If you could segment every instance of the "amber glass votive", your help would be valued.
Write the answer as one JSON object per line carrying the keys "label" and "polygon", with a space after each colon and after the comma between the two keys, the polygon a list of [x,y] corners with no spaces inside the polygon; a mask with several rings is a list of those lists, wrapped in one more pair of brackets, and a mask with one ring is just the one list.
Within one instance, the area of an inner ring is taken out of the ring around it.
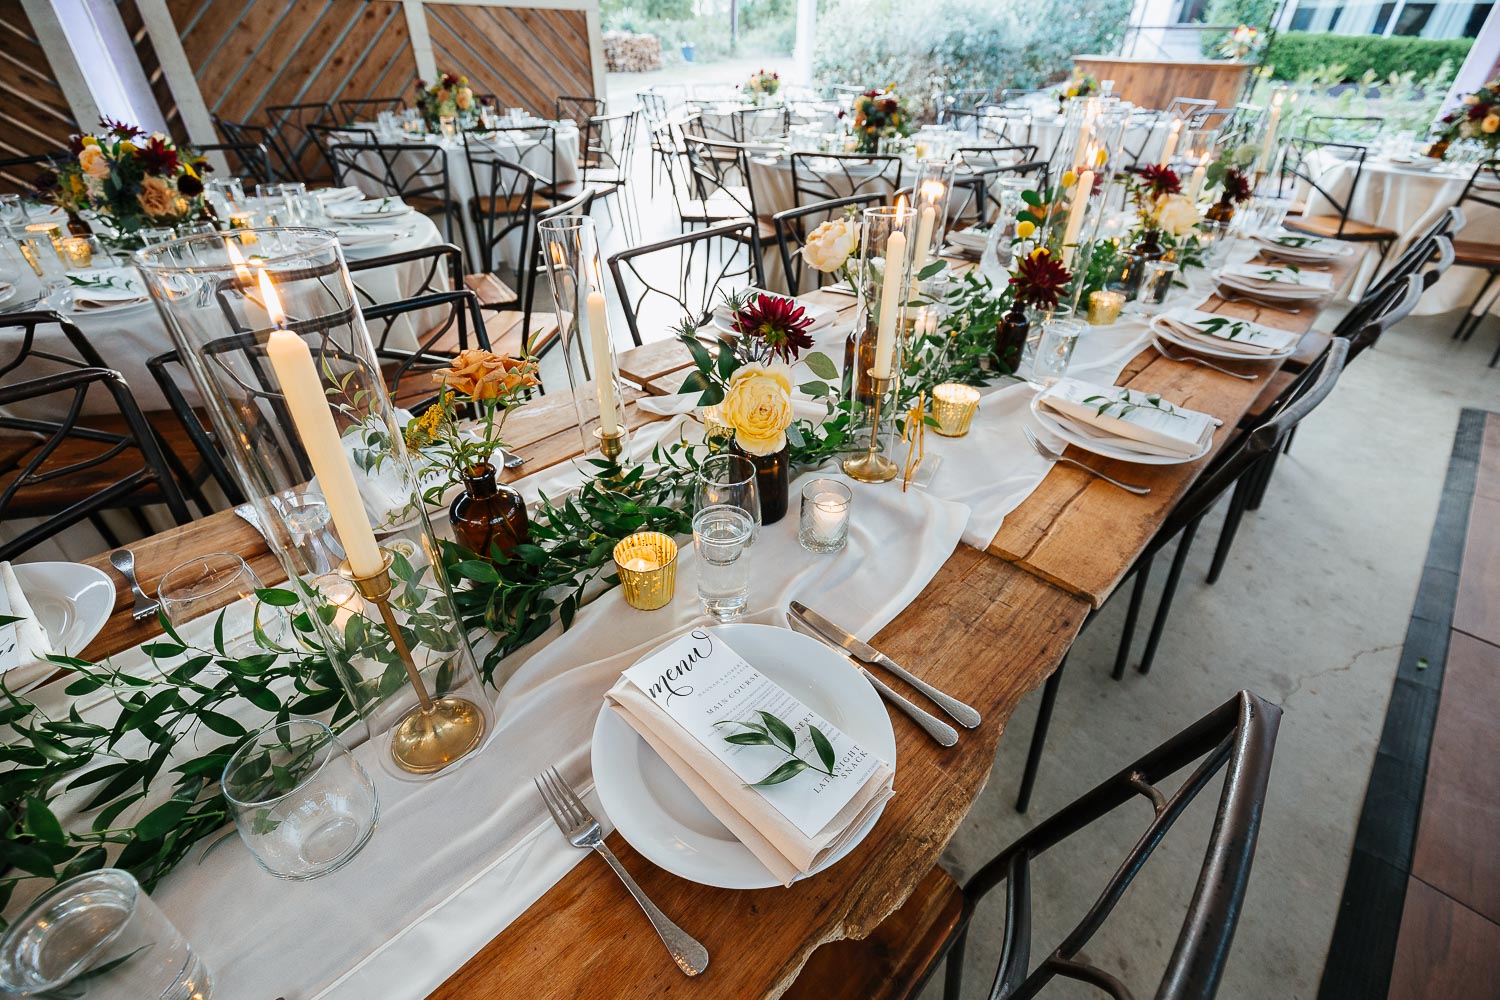
{"label": "amber glass votive", "polygon": [[979,391],[971,386],[959,383],[943,383],[933,388],[931,412],[938,425],[934,429],[940,436],[961,437],[969,432],[971,420],[977,411],[980,397]]}
{"label": "amber glass votive", "polygon": [[641,610],[657,610],[669,604],[674,596],[678,547],[676,542],[666,534],[648,531],[635,533],[619,541],[612,552],[626,601],[631,607]]}
{"label": "amber glass votive", "polygon": [[1100,290],[1090,293],[1087,314],[1087,319],[1090,325],[1111,325],[1118,320],[1125,301],[1125,295],[1121,292],[1110,290]]}
{"label": "amber glass votive", "polygon": [[87,270],[91,268],[93,259],[93,253],[90,241],[83,237],[70,236],[61,240],[60,248],[64,262],[69,270]]}

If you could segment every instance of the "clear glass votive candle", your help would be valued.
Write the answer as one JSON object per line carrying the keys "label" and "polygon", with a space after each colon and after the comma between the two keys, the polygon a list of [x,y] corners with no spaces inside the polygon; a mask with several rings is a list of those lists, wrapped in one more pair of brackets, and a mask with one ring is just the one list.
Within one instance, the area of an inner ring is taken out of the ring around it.
{"label": "clear glass votive candle", "polygon": [[60,250],[66,266],[71,270],[77,271],[91,269],[93,261],[93,249],[90,241],[87,237],[70,236],[62,239],[60,243]]}
{"label": "clear glass votive candle", "polygon": [[841,550],[846,546],[852,493],[845,484],[833,479],[819,478],[807,483],[802,492],[798,540],[804,549],[818,553],[829,553]]}
{"label": "clear glass votive candle", "polygon": [[641,610],[657,610],[670,603],[675,593],[676,563],[678,552],[677,543],[669,536],[659,532],[650,531],[635,533],[619,541],[612,552],[626,602],[632,607]]}
{"label": "clear glass votive candle", "polygon": [[457,118],[454,116],[440,116],[439,121],[439,126],[441,134],[444,138],[452,138],[456,136],[458,132]]}
{"label": "clear glass votive candle", "polygon": [[1170,293],[1179,267],[1175,262],[1158,260],[1146,262],[1144,276],[1136,302],[1149,314],[1154,314],[1166,301]]}
{"label": "clear glass votive candle", "polygon": [[1070,319],[1060,319],[1044,322],[1042,335],[1028,380],[1036,388],[1047,389],[1066,375],[1077,342],[1084,329],[1084,323]]}
{"label": "clear glass votive candle", "polygon": [[1089,295],[1087,318],[1090,325],[1111,325],[1118,320],[1125,303],[1125,296],[1122,292],[1111,290],[1096,290]]}
{"label": "clear glass votive candle", "polygon": [[979,404],[980,394],[975,387],[959,383],[943,383],[933,388],[931,412],[938,425],[933,429],[940,435],[951,437],[961,437],[967,434]]}

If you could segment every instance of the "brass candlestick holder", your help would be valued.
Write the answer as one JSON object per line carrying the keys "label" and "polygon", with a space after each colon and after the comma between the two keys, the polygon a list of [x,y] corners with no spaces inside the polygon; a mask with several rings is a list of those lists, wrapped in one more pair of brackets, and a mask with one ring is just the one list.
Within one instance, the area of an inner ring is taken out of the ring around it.
{"label": "brass candlestick holder", "polygon": [[879,377],[872,368],[867,372],[868,382],[873,392],[871,433],[867,453],[843,459],[842,470],[852,478],[862,482],[873,483],[887,482],[895,478],[898,471],[896,463],[881,453],[881,420],[886,396],[896,381],[894,376]]}
{"label": "brass candlestick holder", "polygon": [[620,457],[623,453],[626,433],[623,429],[618,430],[613,434],[606,434],[601,427],[595,427],[593,431],[593,435],[604,458],[617,464]]}
{"label": "brass candlestick holder", "polygon": [[381,548],[384,560],[381,570],[375,575],[360,577],[345,560],[339,568],[339,575],[352,582],[364,600],[377,608],[420,703],[400,718],[392,728],[390,750],[394,761],[401,769],[414,774],[431,774],[446,768],[477,748],[483,737],[486,725],[484,713],[470,699],[454,696],[433,698],[421,676],[389,600],[393,587],[390,571],[394,556],[389,549]]}

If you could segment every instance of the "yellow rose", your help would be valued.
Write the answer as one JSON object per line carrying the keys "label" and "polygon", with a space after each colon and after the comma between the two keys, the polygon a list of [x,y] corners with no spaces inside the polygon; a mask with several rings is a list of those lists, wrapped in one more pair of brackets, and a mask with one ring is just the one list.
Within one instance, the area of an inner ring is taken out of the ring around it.
{"label": "yellow rose", "polygon": [[1077,180],[1077,176],[1074,171],[1068,170],[1062,175],[1061,182],[1062,187],[1069,188],[1073,186]]}
{"label": "yellow rose", "polygon": [[534,362],[504,356],[480,349],[465,349],[450,363],[450,367],[435,371],[432,376],[434,381],[455,392],[474,400],[492,399],[513,393],[525,388],[539,385]]}
{"label": "yellow rose", "polygon": [[829,273],[839,270],[858,246],[859,236],[859,224],[852,219],[836,218],[823,223],[810,233],[800,252],[808,264],[820,272]]}
{"label": "yellow rose", "polygon": [[153,218],[167,218],[177,215],[177,194],[164,178],[153,176],[143,179],[141,192],[137,196],[138,203],[145,214]]}
{"label": "yellow rose", "polygon": [[81,169],[87,175],[101,180],[110,174],[110,166],[104,154],[97,145],[85,145],[78,158]]}
{"label": "yellow rose", "polygon": [[1484,133],[1495,133],[1500,127],[1500,115],[1492,113],[1486,116],[1481,123],[1481,128]]}
{"label": "yellow rose", "polygon": [[81,144],[85,146],[98,146],[98,139],[94,136],[84,136],[81,140]]}
{"label": "yellow rose", "polygon": [[1018,239],[1029,239],[1034,233],[1036,229],[1035,224],[1029,221],[1023,220],[1018,223],[1016,231]]}
{"label": "yellow rose", "polygon": [[1160,228],[1176,236],[1183,236],[1192,230],[1200,222],[1197,207],[1183,195],[1166,195],[1157,203],[1157,221]]}
{"label": "yellow rose", "polygon": [[786,444],[785,430],[793,420],[791,401],[792,379],[790,370],[783,366],[750,365],[740,369],[732,376],[728,393],[720,406],[722,420],[734,429],[736,443],[746,452],[756,455],[768,455],[780,451]]}
{"label": "yellow rose", "polygon": [[473,102],[473,95],[471,90],[466,87],[461,87],[456,91],[455,102],[457,108],[462,111],[471,109]]}

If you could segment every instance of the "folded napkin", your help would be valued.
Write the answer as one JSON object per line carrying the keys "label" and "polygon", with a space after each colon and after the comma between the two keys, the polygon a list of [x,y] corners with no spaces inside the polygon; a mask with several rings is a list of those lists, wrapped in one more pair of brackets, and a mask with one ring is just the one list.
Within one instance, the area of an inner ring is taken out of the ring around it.
{"label": "folded napkin", "polygon": [[893,771],[882,761],[855,794],[823,829],[810,836],[801,831],[756,789],[751,787],[631,681],[623,677],[605,695],[605,700],[633,730],[641,736],[704,805],[783,885],[790,885],[797,877],[807,874],[856,835],[866,820],[893,795]]}
{"label": "folded napkin", "polygon": [[1284,353],[1298,341],[1299,336],[1289,331],[1263,327],[1245,320],[1189,309],[1175,309],[1157,317],[1153,324],[1164,328],[1186,341],[1200,343],[1250,356],[1259,356]]}
{"label": "folded napkin", "polygon": [[337,227],[336,231],[340,243],[347,247],[356,247],[388,243],[412,236],[410,228],[391,225],[358,225]]}
{"label": "folded napkin", "polygon": [[68,279],[74,308],[83,310],[104,308],[145,301],[148,295],[133,269],[123,268],[103,268],[69,274]]}
{"label": "folded napkin", "polygon": [[951,231],[947,235],[947,240],[950,245],[958,248],[975,252],[982,252],[986,246],[990,233],[987,227],[975,227]]}
{"label": "folded napkin", "polygon": [[6,625],[0,625],[0,673],[40,660],[56,652],[48,635],[38,620],[22,589],[10,561],[0,561],[0,616],[15,616],[22,620]]}
{"label": "folded napkin", "polygon": [[361,201],[345,201],[326,205],[324,212],[331,219],[356,220],[392,218],[410,213],[413,209],[396,196],[385,198],[372,198]]}
{"label": "folded napkin", "polygon": [[1285,231],[1257,234],[1253,241],[1266,252],[1286,258],[1301,258],[1311,261],[1326,261],[1349,255],[1353,249],[1350,245],[1336,240],[1326,239]]}
{"label": "folded napkin", "polygon": [[[778,299],[786,299],[803,308],[805,316],[813,321],[806,331],[812,333],[831,325],[836,317],[836,312],[824,306],[806,302],[778,293],[752,287],[744,290],[744,294],[752,298],[761,295],[765,295]],[[714,307],[714,318],[728,326],[732,322],[733,311],[722,298]]]}
{"label": "folded napkin", "polygon": [[363,193],[359,188],[352,186],[344,186],[319,189],[313,192],[323,204],[345,201],[363,198]]}
{"label": "folded napkin", "polygon": [[1302,290],[1326,291],[1332,289],[1332,279],[1329,273],[1303,270],[1293,265],[1281,265],[1245,263],[1226,266],[1218,273],[1221,280],[1228,279],[1231,283],[1261,289],[1281,290],[1291,288]]}
{"label": "folded napkin", "polygon": [[1116,386],[1103,386],[1065,377],[1038,397],[1038,406],[1046,408],[1074,427],[1092,437],[1149,455],[1187,458],[1205,450],[1217,423],[1214,417],[1169,403],[1158,396]]}

